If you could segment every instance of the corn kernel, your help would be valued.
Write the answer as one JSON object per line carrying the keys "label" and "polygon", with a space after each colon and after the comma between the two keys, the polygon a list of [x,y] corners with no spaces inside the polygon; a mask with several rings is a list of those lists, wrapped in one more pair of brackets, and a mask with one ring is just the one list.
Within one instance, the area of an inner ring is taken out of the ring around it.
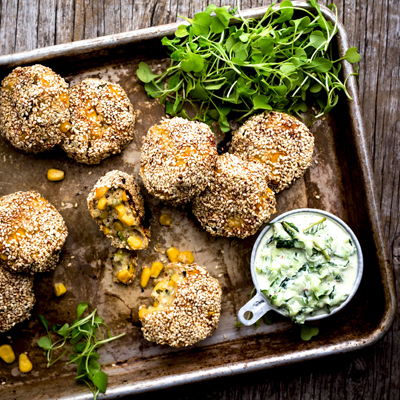
{"label": "corn kernel", "polygon": [[109,189],[110,188],[104,187],[99,187],[101,188],[96,188],[96,194],[95,198],[98,199],[102,197],[106,194]]}
{"label": "corn kernel", "polygon": [[125,284],[131,283],[129,282],[132,281],[134,277],[134,275],[127,270],[121,270],[123,271],[119,271],[117,275],[118,280]]}
{"label": "corn kernel", "polygon": [[147,285],[150,277],[150,268],[145,267],[145,268],[142,269],[141,279],[140,282],[141,285],[144,289]]}
{"label": "corn kernel", "polygon": [[64,171],[55,169],[49,169],[47,172],[47,179],[50,181],[59,181],[64,179]]}
{"label": "corn kernel", "polygon": [[31,371],[33,367],[33,366],[27,355],[25,353],[21,353],[19,357],[19,368],[20,372],[25,373],[27,373]]}
{"label": "corn kernel", "polygon": [[123,231],[124,228],[123,228],[122,224],[118,221],[114,223],[114,229],[118,232]]}
{"label": "corn kernel", "polygon": [[111,230],[107,227],[103,227],[103,232],[106,236],[110,231]]}
{"label": "corn kernel", "polygon": [[141,306],[139,309],[139,314],[138,312],[139,319],[143,319],[143,317],[148,313],[148,309],[147,311],[146,306]]}
{"label": "corn kernel", "polygon": [[166,286],[166,282],[164,281],[160,281],[162,282],[157,283],[153,290],[156,291],[160,290],[164,290]]}
{"label": "corn kernel", "polygon": [[170,247],[166,252],[168,257],[171,262],[177,262],[180,253],[178,249],[174,247]]}
{"label": "corn kernel", "polygon": [[153,302],[153,306],[154,308],[158,307],[159,303],[156,301]]}
{"label": "corn kernel", "polygon": [[122,194],[122,200],[126,202],[128,201],[128,198],[125,189]]}
{"label": "corn kernel", "polygon": [[63,295],[68,291],[63,283],[56,283],[55,285],[54,283],[54,288],[55,294],[58,298],[59,297]]}
{"label": "corn kernel", "polygon": [[60,126],[60,128],[61,132],[65,133],[69,131],[71,128],[71,123],[70,125],[69,121],[67,121],[63,123]]}
{"label": "corn kernel", "polygon": [[160,273],[161,272],[163,268],[163,264],[160,262],[154,262],[151,267],[151,275],[150,273],[151,278],[157,278]]}
{"label": "corn kernel", "polygon": [[133,217],[126,215],[124,215],[119,218],[122,223],[127,226],[133,226],[135,221]]}
{"label": "corn kernel", "polygon": [[161,214],[161,216],[159,218],[159,223],[164,226],[171,226],[172,224],[173,218],[168,214]]}
{"label": "corn kernel", "polygon": [[178,261],[184,263],[188,264],[192,264],[194,261],[194,257],[192,252],[190,251],[183,251],[185,252],[181,252],[178,257]]}
{"label": "corn kernel", "polygon": [[141,239],[136,237],[131,236],[127,239],[129,246],[133,249],[138,249],[140,248],[142,244],[142,240]]}
{"label": "corn kernel", "polygon": [[177,284],[178,279],[179,281],[179,275],[177,274],[173,274],[168,284],[170,286],[174,286],[174,288]]}
{"label": "corn kernel", "polygon": [[8,259],[7,255],[4,254],[0,254],[0,259],[7,260]]}
{"label": "corn kernel", "polygon": [[10,345],[3,345],[1,346],[0,347],[0,358],[7,363],[13,363],[15,360],[15,355],[13,350]]}
{"label": "corn kernel", "polygon": [[107,205],[107,199],[104,197],[102,197],[98,202],[97,208],[100,210],[105,210],[105,209]]}
{"label": "corn kernel", "polygon": [[120,218],[126,214],[126,212],[125,207],[121,204],[117,204],[119,205],[115,206],[115,210],[117,211],[118,215],[119,219]]}

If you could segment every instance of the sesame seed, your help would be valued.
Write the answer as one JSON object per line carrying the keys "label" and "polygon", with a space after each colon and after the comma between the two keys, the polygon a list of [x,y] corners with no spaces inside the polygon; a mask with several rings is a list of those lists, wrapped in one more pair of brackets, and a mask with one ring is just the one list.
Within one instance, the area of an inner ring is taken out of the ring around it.
{"label": "sesame seed", "polygon": [[222,273],[218,275],[219,278],[223,276],[225,274]]}
{"label": "sesame seed", "polygon": [[78,203],[75,203],[74,207],[77,208],[78,207]]}
{"label": "sesame seed", "polygon": [[223,333],[223,338],[226,339],[228,337],[224,334]]}
{"label": "sesame seed", "polygon": [[90,171],[89,170],[88,175],[91,175],[92,173],[92,171]]}
{"label": "sesame seed", "polygon": [[76,257],[74,256],[69,257],[72,259],[73,259]]}
{"label": "sesame seed", "polygon": [[315,195],[316,200],[317,199],[320,199],[320,196],[319,195]]}
{"label": "sesame seed", "polygon": [[71,267],[72,265],[72,263],[68,263],[68,265],[66,266]]}

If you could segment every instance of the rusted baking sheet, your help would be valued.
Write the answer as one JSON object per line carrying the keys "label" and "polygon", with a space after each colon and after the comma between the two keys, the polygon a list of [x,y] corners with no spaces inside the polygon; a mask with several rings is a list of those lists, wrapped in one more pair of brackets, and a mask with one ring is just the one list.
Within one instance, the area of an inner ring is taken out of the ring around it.
{"label": "rusted baking sheet", "polygon": [[[0,196],[20,190],[37,190],[60,210],[68,226],[69,234],[58,268],[52,273],[36,276],[35,283],[37,301],[31,318],[0,337],[0,343],[7,343],[10,335],[15,352],[28,351],[35,367],[30,374],[21,375],[16,365],[0,364],[0,377],[7,383],[0,387],[0,399],[87,399],[92,398],[86,386],[74,382],[74,367],[61,362],[46,370],[44,353],[35,343],[45,332],[38,322],[38,315],[43,314],[52,322],[73,321],[78,302],[88,301],[92,309],[97,307],[114,334],[126,332],[126,337],[110,343],[100,350],[100,360],[110,380],[106,397],[111,398],[212,378],[281,365],[361,348],[374,343],[387,332],[395,314],[395,296],[392,276],[375,196],[371,169],[359,105],[355,77],[348,80],[348,89],[354,101],[347,102],[344,97],[330,115],[315,122],[311,129],[315,136],[315,161],[304,177],[292,187],[277,196],[279,213],[302,207],[319,208],[333,213],[344,220],[359,238],[365,257],[364,276],[356,296],[343,311],[318,323],[320,334],[310,342],[301,341],[299,328],[283,317],[278,317],[273,325],[262,325],[256,332],[253,327],[234,328],[237,311],[247,300],[252,288],[249,264],[251,250],[256,236],[243,240],[210,237],[191,214],[190,206],[174,209],[159,202],[142,191],[152,213],[152,235],[150,249],[140,253],[139,267],[164,257],[153,249],[157,244],[163,248],[173,245],[182,250],[192,250],[196,261],[207,268],[220,282],[223,289],[223,310],[219,327],[212,337],[188,349],[175,349],[146,342],[141,335],[137,314],[139,304],[149,304],[150,286],[142,294],[137,279],[132,286],[126,287],[113,283],[109,258],[113,250],[87,211],[86,198],[90,189],[100,176],[113,169],[119,169],[138,176],[140,150],[143,137],[151,125],[158,122],[165,113],[156,100],[149,100],[135,74],[139,62],[144,59],[157,71],[167,62],[159,38],[173,33],[179,24],[153,28],[0,57],[0,76],[1,80],[15,66],[36,63],[46,64],[74,84],[87,77],[96,77],[119,83],[126,91],[137,112],[136,138],[121,155],[109,158],[97,166],[81,165],[70,160],[59,150],[37,155],[25,155],[0,139]],[[46,170],[51,167],[66,170],[66,180],[56,183],[46,181]],[[177,223],[172,229],[159,226],[157,220],[161,212],[169,212]],[[343,55],[348,46],[345,30],[340,25],[337,45],[339,54]],[[60,299],[54,297],[52,285],[57,281],[64,282],[69,292]],[[242,13],[248,17],[261,17],[267,8],[258,8]],[[325,18],[332,20],[334,15],[326,8],[322,7]],[[344,63],[345,74],[351,73],[351,65]],[[297,2],[296,6],[307,7],[306,2]]]}

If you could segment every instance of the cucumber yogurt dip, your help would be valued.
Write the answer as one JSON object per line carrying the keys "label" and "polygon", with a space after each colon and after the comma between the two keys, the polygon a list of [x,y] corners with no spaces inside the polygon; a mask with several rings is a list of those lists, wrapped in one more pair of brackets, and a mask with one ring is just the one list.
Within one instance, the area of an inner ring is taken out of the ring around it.
{"label": "cucumber yogurt dip", "polygon": [[304,211],[286,217],[278,222],[273,223],[262,239],[257,249],[255,260],[255,274],[260,290],[269,300],[272,305],[295,322],[301,324],[305,322],[306,318],[327,314],[342,304],[349,296],[352,290],[358,274],[358,256],[356,246],[348,232],[334,220],[322,214]]}

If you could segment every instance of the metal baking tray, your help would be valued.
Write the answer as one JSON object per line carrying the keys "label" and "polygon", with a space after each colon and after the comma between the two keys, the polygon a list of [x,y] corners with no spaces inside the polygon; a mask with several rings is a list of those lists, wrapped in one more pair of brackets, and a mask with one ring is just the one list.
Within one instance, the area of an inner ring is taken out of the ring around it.
{"label": "metal baking tray", "polygon": [[[323,209],[340,217],[351,227],[359,239],[365,258],[365,271],[358,293],[341,312],[318,322],[320,334],[307,343],[301,340],[299,327],[280,316],[272,326],[263,324],[256,330],[252,327],[235,328],[238,310],[247,300],[252,287],[249,265],[251,250],[257,235],[244,240],[210,237],[192,215],[189,206],[175,209],[161,203],[142,191],[152,214],[151,248],[139,255],[139,267],[164,257],[153,249],[157,245],[165,248],[172,245],[182,250],[192,250],[197,263],[206,267],[220,281],[223,291],[222,315],[218,329],[212,337],[189,348],[173,349],[166,346],[157,346],[143,339],[137,315],[139,305],[148,303],[152,284],[142,294],[137,279],[132,286],[126,287],[112,282],[109,257],[114,250],[89,215],[86,204],[87,194],[97,179],[112,169],[119,169],[138,176],[140,150],[143,137],[151,125],[159,122],[164,112],[158,101],[148,99],[135,73],[139,62],[145,60],[155,69],[161,69],[167,60],[159,39],[173,33],[179,24],[171,24],[0,57],[0,79],[6,76],[14,67],[35,63],[41,63],[52,68],[72,85],[87,77],[97,77],[119,83],[125,89],[137,112],[136,138],[121,155],[110,157],[97,166],[87,166],[73,162],[59,149],[36,155],[25,155],[0,138],[0,196],[20,190],[37,190],[61,212],[69,228],[69,233],[59,265],[54,272],[36,276],[35,285],[37,300],[31,319],[0,335],[0,344],[11,342],[16,354],[27,351],[34,365],[31,374],[20,374],[16,362],[10,366],[0,362],[0,380],[7,382],[0,387],[0,399],[90,399],[91,395],[86,386],[74,381],[74,368],[61,361],[49,369],[45,369],[45,356],[35,343],[45,332],[37,320],[40,313],[52,322],[73,321],[78,302],[88,301],[92,310],[96,306],[114,334],[126,332],[126,336],[100,349],[100,360],[110,379],[106,397],[111,398],[198,381],[283,365],[363,348],[376,342],[388,331],[395,314],[395,294],[392,275],[375,194],[372,172],[358,99],[356,78],[350,77],[347,88],[354,101],[347,102],[344,97],[329,115],[314,122],[311,129],[315,136],[314,164],[295,185],[277,196],[279,214],[295,208],[307,207]],[[49,167],[61,168],[67,172],[64,181],[56,183],[46,181],[46,172]],[[337,51],[342,56],[349,46],[344,27],[339,24]],[[177,223],[172,229],[157,224],[161,212],[169,212]],[[66,296],[55,298],[52,287],[55,281],[63,281],[68,289]],[[260,18],[267,8],[257,8],[243,12],[243,16]],[[334,17],[328,8],[320,7],[326,18],[332,21]],[[352,72],[352,66],[345,61],[342,66],[346,74]],[[308,8],[307,2],[295,2],[296,6]]]}

